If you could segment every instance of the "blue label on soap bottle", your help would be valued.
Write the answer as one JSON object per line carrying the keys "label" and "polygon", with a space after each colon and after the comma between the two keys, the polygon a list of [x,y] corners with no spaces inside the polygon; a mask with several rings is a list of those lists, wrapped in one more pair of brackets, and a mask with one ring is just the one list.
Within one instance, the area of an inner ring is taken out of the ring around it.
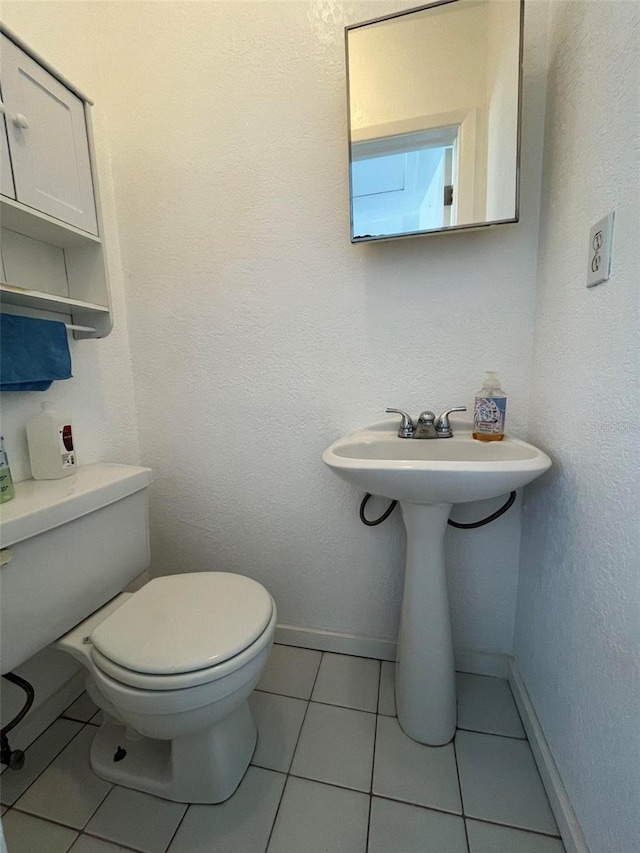
{"label": "blue label on soap bottle", "polygon": [[486,434],[503,434],[504,430],[506,413],[506,397],[476,397],[475,401],[474,416],[474,431]]}

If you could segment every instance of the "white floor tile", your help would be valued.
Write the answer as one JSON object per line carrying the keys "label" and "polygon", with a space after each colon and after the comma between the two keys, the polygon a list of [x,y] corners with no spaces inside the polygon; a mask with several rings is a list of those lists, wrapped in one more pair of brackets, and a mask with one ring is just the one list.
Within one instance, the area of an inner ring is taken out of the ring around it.
{"label": "white floor tile", "polygon": [[379,696],[378,713],[390,716],[396,716],[395,687],[395,663],[388,661],[382,661]]}
{"label": "white floor tile", "polygon": [[6,844],[10,853],[54,853],[67,853],[78,834],[74,830],[10,809],[2,821]]}
{"label": "white floor tile", "polygon": [[138,791],[116,786],[110,792],[87,825],[86,831],[103,839],[128,846],[147,853],[164,853],[187,809],[186,805],[158,798]]}
{"label": "white floor tile", "polygon": [[307,701],[258,691],[254,691],[250,699],[250,704],[258,730],[258,742],[252,761],[254,765],[282,772],[288,773],[307,707]]}
{"label": "white floor tile", "polygon": [[373,793],[414,804],[433,807],[458,814],[462,812],[453,744],[439,747],[429,747],[414,741],[404,734],[395,718],[380,716],[378,720],[374,766]]}
{"label": "white floor tile", "polygon": [[339,654],[325,653],[321,662],[311,700],[371,712],[376,712],[379,680],[380,662],[376,660]]}
{"label": "white floor tile", "polygon": [[16,804],[19,809],[77,828],[83,828],[110,790],[113,785],[98,778],[92,771],[89,765],[89,749],[96,729],[92,727],[85,727],[65,748],[43,773],[19,799]]}
{"label": "white floor tile", "polygon": [[365,853],[366,846],[369,799],[367,795],[293,777],[289,777],[267,853]]}
{"label": "white floor tile", "polygon": [[22,770],[16,771],[10,770],[2,776],[0,800],[7,805],[12,805],[17,800],[69,742],[82,728],[82,724],[78,722],[64,719],[58,719],[50,726],[25,750],[25,764]]}
{"label": "white floor tile", "polygon": [[300,776],[364,791],[370,791],[376,718],[373,714],[344,708],[318,704],[311,702],[307,713],[293,761],[291,772]]}
{"label": "white floor tile", "polygon": [[373,797],[372,801],[370,823],[368,853],[468,853],[463,818],[419,807]]}
{"label": "white floor tile", "polygon": [[558,831],[529,746],[526,741],[466,731],[458,731],[455,741],[465,815],[522,828],[554,834]]}
{"label": "white floor tile", "polygon": [[85,691],[63,712],[63,717],[69,718],[83,722],[88,722],[97,713],[99,709]]}
{"label": "white floor tile", "polygon": [[70,853],[130,853],[129,849],[86,835],[81,835],[70,849]]}
{"label": "white floor tile", "polygon": [[190,806],[167,853],[247,853],[264,853],[278,808],[286,779],[284,775],[260,768],[250,767],[240,786],[230,799],[219,805],[194,805]]}
{"label": "white floor tile", "polygon": [[467,829],[470,849],[470,853],[496,853],[500,851],[508,851],[508,853],[566,853],[561,840],[511,828],[478,822],[473,820],[467,820]]}
{"label": "white floor tile", "polygon": [[322,652],[281,645],[274,645],[257,689],[303,699],[309,699],[311,694],[322,655]]}
{"label": "white floor tile", "polygon": [[508,682],[502,679],[463,673],[457,673],[458,714],[458,727],[487,733],[522,738],[526,737]]}

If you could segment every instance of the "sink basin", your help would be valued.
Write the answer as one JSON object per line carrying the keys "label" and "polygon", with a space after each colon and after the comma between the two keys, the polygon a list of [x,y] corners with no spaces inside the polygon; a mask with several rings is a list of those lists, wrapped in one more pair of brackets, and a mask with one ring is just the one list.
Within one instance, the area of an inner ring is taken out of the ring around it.
{"label": "sink basin", "polygon": [[407,537],[403,600],[397,649],[395,687],[398,720],[405,733],[418,742],[435,746],[446,744],[453,738],[456,726],[456,704],[454,658],[447,591],[444,537],[452,504],[476,501],[500,496],[525,485],[544,473],[552,464],[545,453],[524,441],[508,437],[498,443],[473,440],[471,424],[454,421],[452,439],[402,439],[397,436],[398,420],[380,422],[351,433],[332,444],[323,454],[323,460],[337,475],[367,492],[399,501]]}
{"label": "sink basin", "polygon": [[340,477],[375,495],[422,504],[452,504],[496,497],[526,485],[551,467],[551,461],[545,453],[527,442],[506,436],[501,442],[484,442],[473,439],[470,423],[453,422],[454,437],[446,439],[402,439],[397,436],[398,422],[394,420],[377,423],[351,433],[336,441],[323,453],[323,461]]}

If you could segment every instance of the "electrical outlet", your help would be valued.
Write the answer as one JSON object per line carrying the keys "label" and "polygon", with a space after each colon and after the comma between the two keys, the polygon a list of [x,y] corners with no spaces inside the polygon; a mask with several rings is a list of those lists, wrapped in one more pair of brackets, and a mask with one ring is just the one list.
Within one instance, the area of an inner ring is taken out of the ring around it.
{"label": "electrical outlet", "polygon": [[590,232],[589,253],[587,280],[587,287],[592,287],[609,279],[611,267],[611,253],[614,217],[614,210],[592,227]]}

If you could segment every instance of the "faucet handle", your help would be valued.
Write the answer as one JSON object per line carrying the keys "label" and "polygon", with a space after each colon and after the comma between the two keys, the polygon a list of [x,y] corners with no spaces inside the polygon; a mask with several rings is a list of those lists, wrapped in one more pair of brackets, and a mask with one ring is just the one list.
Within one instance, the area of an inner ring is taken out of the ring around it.
{"label": "faucet handle", "polygon": [[393,408],[387,408],[386,413],[396,413],[402,415],[402,420],[397,435],[401,438],[413,438],[414,434],[414,426],[411,417],[405,412],[401,410]]}
{"label": "faucet handle", "polygon": [[440,438],[445,438],[452,437],[453,434],[449,420],[449,415],[454,412],[467,412],[467,406],[462,406],[460,407],[454,407],[444,411],[438,417],[435,425],[437,436]]}

